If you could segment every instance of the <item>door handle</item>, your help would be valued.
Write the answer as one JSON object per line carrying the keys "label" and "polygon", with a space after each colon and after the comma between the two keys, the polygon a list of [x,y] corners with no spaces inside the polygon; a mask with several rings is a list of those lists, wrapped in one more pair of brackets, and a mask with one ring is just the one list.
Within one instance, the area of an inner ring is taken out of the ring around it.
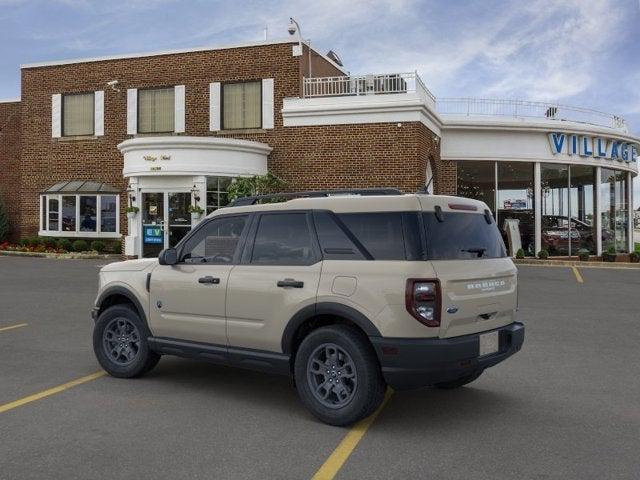
{"label": "door handle", "polygon": [[277,282],[277,287],[286,287],[299,288],[303,288],[304,286],[304,282],[302,281],[295,281],[297,280],[286,278],[288,279],[281,280]]}
{"label": "door handle", "polygon": [[198,279],[199,284],[218,284],[220,283],[220,279],[215,277],[210,276],[206,276]]}

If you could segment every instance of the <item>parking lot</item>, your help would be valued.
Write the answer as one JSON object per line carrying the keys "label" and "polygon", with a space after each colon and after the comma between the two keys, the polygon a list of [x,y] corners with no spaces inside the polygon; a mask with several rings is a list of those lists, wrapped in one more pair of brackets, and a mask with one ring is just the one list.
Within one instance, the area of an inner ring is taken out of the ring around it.
{"label": "parking lot", "polygon": [[[334,452],[349,430],[323,425],[311,417],[301,405],[289,379],[166,356],[146,378],[125,381],[101,375],[91,347],[92,322],[89,313],[96,292],[99,261],[70,261],[0,257],[0,479],[56,478],[270,478],[311,479],[326,462],[336,462]],[[424,390],[394,393],[361,439],[340,450],[348,457],[335,478],[556,479],[640,478],[640,270],[581,268],[577,273],[566,267],[520,267],[520,271],[520,317],[528,329],[522,352],[486,372],[476,383],[454,391]],[[80,378],[78,385],[65,385]]]}

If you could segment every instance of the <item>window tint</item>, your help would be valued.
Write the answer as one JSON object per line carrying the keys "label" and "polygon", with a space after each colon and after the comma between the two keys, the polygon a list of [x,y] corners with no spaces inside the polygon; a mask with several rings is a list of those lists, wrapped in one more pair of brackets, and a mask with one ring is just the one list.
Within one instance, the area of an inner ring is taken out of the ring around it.
{"label": "window tint", "polygon": [[202,263],[229,264],[233,262],[234,255],[237,249],[240,238],[247,222],[247,216],[234,216],[232,217],[220,218],[209,221],[203,228],[199,230],[190,238],[186,242],[182,250],[182,260],[186,263]]}
{"label": "window tint", "polygon": [[266,214],[261,216],[257,230],[251,260],[251,264],[274,265],[308,265],[314,262],[313,242],[309,228],[306,213],[290,213],[286,214]]}
{"label": "window tint", "polygon": [[338,214],[340,219],[373,257],[376,260],[406,260],[403,232],[402,213],[398,212],[390,212],[388,213],[360,213]]}
{"label": "window tint", "polygon": [[340,226],[336,222],[334,216],[326,212],[314,212],[314,220],[316,229],[322,252],[323,258],[329,260],[363,260],[365,258],[358,248]]}
{"label": "window tint", "polygon": [[434,260],[473,259],[482,258],[498,258],[506,256],[506,250],[501,236],[495,223],[490,216],[491,224],[487,223],[485,215],[479,214],[446,212],[442,214],[442,223],[437,219],[434,212],[423,213],[427,240],[427,259]]}

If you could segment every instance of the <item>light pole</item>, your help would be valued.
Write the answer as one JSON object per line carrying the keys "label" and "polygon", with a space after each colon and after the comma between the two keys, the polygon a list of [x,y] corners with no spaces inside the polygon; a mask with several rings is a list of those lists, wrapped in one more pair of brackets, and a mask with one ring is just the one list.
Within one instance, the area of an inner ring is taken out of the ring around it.
{"label": "light pole", "polygon": [[[290,17],[290,23],[288,27],[288,33],[293,36],[297,33],[298,35],[298,41],[299,55],[301,56],[303,53],[303,39],[301,34],[301,30],[300,26],[296,20]],[[308,76],[312,78],[311,55],[310,40],[307,40],[308,52]]]}

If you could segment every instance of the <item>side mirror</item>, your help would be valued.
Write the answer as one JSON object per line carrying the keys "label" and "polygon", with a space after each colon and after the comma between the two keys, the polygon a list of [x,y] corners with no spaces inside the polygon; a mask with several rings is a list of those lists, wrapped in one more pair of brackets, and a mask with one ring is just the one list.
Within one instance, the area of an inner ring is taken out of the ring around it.
{"label": "side mirror", "polygon": [[160,265],[174,265],[178,263],[177,252],[175,248],[168,248],[161,251],[158,257]]}

